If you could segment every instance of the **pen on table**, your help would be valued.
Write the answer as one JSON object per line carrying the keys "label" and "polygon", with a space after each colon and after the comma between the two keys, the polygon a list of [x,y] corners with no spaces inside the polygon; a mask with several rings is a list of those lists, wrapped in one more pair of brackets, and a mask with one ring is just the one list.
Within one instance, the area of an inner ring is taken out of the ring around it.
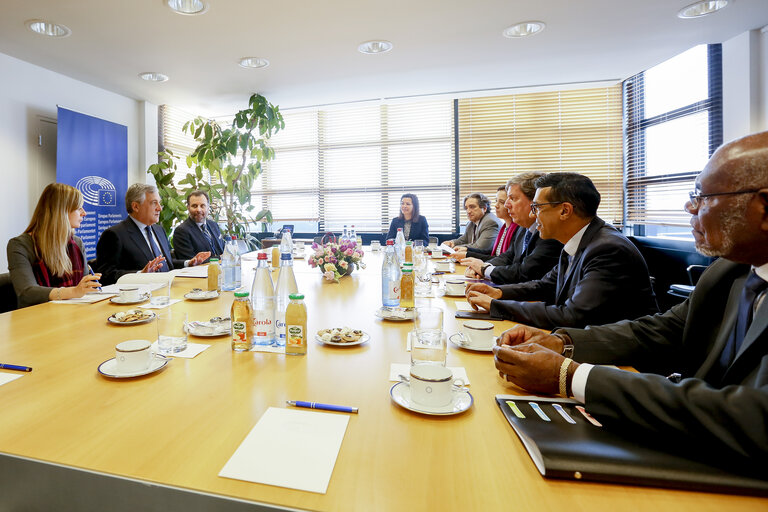
{"label": "pen on table", "polygon": [[290,400],[285,402],[289,405],[299,407],[316,409],[340,412],[354,413],[358,413],[358,408],[356,407],[343,406],[302,401],[292,401]]}
{"label": "pen on table", "polygon": [[8,364],[4,364],[0,363],[0,369],[14,370],[18,371],[29,372],[33,371],[31,367],[14,365]]}
{"label": "pen on table", "polygon": [[[89,264],[87,264],[87,268],[90,275],[95,275],[95,273]],[[97,288],[98,291],[102,291],[102,288],[100,287]]]}

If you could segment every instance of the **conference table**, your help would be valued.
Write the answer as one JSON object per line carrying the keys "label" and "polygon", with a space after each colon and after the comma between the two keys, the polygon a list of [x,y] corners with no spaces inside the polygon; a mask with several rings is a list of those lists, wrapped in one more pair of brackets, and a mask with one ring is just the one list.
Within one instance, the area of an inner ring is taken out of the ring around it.
{"label": "conference table", "polygon": [[[31,366],[35,370],[0,386],[0,510],[266,510],[270,509],[349,510],[557,510],[714,511],[767,510],[768,500],[760,498],[542,478],[493,399],[496,394],[529,394],[500,378],[494,367],[492,354],[464,350],[449,344],[446,365],[465,367],[474,403],[465,413],[451,416],[427,416],[404,409],[390,399],[390,364],[410,362],[405,340],[414,323],[384,321],[374,316],[381,300],[380,253],[366,249],[366,269],[358,269],[338,283],[329,282],[303,260],[296,260],[295,269],[299,289],[306,297],[309,336],[323,328],[347,326],[367,332],[371,340],[358,346],[334,347],[310,339],[306,356],[231,351],[229,337],[189,339],[211,346],[192,359],[175,358],[159,372],[131,379],[109,379],[96,370],[102,362],[114,356],[114,346],[125,339],[155,339],[155,323],[119,327],[106,322],[111,313],[131,308],[105,300],[91,305],[43,304],[0,315],[0,362]],[[285,408],[286,400],[307,400],[359,407],[359,414],[351,414],[326,493],[315,493],[219,477],[218,473],[269,407]],[[184,300],[169,307],[188,313],[190,321],[228,315],[234,294],[224,291],[218,299],[202,302]],[[445,331],[457,333],[455,297],[417,298],[417,305],[435,305],[445,309]],[[173,280],[171,298],[179,298],[204,280],[180,277]],[[513,326],[514,322],[494,322],[496,335]],[[244,283],[251,277],[254,261],[244,261]]]}

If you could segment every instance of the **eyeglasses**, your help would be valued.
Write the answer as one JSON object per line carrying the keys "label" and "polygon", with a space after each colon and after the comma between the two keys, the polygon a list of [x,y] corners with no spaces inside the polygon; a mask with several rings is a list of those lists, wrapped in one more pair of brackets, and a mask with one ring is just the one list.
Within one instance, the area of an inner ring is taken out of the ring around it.
{"label": "eyeglasses", "polygon": [[556,205],[565,203],[567,201],[561,201],[559,202],[555,202],[535,203],[531,202],[530,207],[531,211],[534,215],[538,215],[539,211],[540,211],[542,206],[551,205]]}
{"label": "eyeglasses", "polygon": [[697,209],[700,204],[700,200],[709,197],[729,195],[738,195],[742,194],[755,193],[760,191],[760,189],[752,189],[748,190],[744,190],[731,192],[727,192],[704,194],[697,193],[697,191],[693,191],[689,192],[689,198],[691,205],[692,209]]}

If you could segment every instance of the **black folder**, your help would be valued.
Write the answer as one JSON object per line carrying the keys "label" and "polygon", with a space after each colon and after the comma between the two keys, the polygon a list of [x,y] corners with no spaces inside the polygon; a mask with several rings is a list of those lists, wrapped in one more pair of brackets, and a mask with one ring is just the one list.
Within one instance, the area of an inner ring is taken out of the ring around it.
{"label": "black folder", "polygon": [[[740,467],[731,465],[728,470],[702,462],[657,439],[640,439],[595,425],[576,408],[581,404],[573,400],[532,396],[496,395],[497,404],[523,444],[539,472],[546,478],[568,479],[673,488],[712,492],[768,496],[768,471],[764,465],[762,469],[751,468],[738,472]],[[536,406],[549,420],[544,420],[536,411]],[[555,404],[560,406],[564,414],[559,413]],[[573,423],[569,422],[564,415],[570,417]]]}

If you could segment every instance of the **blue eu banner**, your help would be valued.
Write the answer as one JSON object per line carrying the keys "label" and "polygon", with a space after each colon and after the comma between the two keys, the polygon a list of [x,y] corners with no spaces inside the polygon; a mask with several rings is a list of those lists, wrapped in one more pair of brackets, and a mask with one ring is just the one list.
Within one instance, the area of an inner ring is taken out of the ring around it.
{"label": "blue eu banner", "polygon": [[75,186],[83,195],[85,208],[88,213],[76,233],[83,239],[88,259],[95,257],[95,248],[99,237],[104,230],[122,220],[126,215],[124,199],[127,188],[127,127],[90,116],[59,107],[57,123],[58,127],[57,140],[57,181]]}

